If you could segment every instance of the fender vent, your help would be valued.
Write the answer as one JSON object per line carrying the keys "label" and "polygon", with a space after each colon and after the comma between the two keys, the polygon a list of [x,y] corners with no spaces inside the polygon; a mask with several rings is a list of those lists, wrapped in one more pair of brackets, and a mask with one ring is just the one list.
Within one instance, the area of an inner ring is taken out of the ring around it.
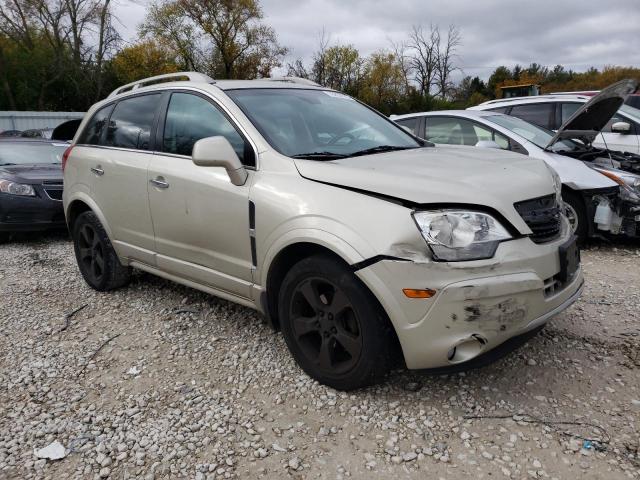
{"label": "fender vent", "polygon": [[561,225],[561,211],[560,207],[556,201],[556,198],[554,194],[514,203],[514,207],[532,231],[530,238],[536,243],[545,243],[554,240],[560,235]]}

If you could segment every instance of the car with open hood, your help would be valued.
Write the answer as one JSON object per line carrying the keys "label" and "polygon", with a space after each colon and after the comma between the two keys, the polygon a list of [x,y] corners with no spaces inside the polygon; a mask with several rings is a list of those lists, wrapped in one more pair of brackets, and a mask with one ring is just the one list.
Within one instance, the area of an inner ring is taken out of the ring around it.
{"label": "car with open hood", "polygon": [[[470,108],[470,110],[488,110],[515,116],[549,130],[557,131],[573,115],[595,96],[602,94],[605,90],[586,92],[562,92],[536,96],[491,100]],[[602,112],[607,120],[598,129],[599,134],[592,139],[595,147],[634,154],[640,154],[640,110],[637,105],[629,100],[634,97],[633,93],[628,91],[627,87],[635,83],[632,81],[623,80],[609,87],[607,95],[612,95],[616,97],[624,96],[625,100],[609,115],[610,109]],[[615,99],[614,104],[619,104]]]}
{"label": "car with open hood", "polygon": [[62,156],[69,144],[52,141],[7,137],[0,139],[0,240],[6,241],[12,233],[18,232],[65,228],[66,226],[62,205],[63,178],[61,166]]}
{"label": "car with open hood", "polygon": [[576,239],[560,206],[561,187],[552,169],[539,159],[487,149],[439,148],[413,135],[357,100],[309,81],[290,77],[247,81],[215,80],[201,74],[186,72],[150,78],[121,87],[89,110],[64,158],[64,207],[80,272],[90,287],[103,291],[126,285],[133,267],[258,310],[281,332],[296,362],[314,379],[338,389],[351,389],[374,383],[393,367],[396,351],[409,369],[454,368],[481,361],[539,330],[549,319],[574,303],[584,286]]}
{"label": "car with open hood", "polygon": [[391,117],[398,123],[410,129],[413,133],[437,144],[477,146],[511,151],[542,159],[557,172],[562,183],[562,195],[574,232],[583,240],[590,236],[608,233],[636,236],[638,231],[636,218],[640,209],[640,177],[635,173],[640,157],[633,154],[617,152],[594,147],[593,140],[601,129],[617,111],[629,92],[636,88],[635,82],[625,82],[614,85],[593,97],[569,118],[556,133],[517,118],[489,110],[436,111]]}

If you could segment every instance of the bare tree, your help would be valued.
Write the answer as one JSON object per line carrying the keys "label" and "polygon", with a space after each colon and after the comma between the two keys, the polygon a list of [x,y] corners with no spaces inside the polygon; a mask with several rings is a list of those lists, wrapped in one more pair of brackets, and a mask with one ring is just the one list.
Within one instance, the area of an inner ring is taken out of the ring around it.
{"label": "bare tree", "polygon": [[312,73],[313,81],[322,85],[326,85],[327,79],[327,63],[326,54],[330,41],[330,37],[323,28],[318,38],[319,45],[317,50],[313,56]]}
{"label": "bare tree", "polygon": [[447,98],[453,87],[453,83],[451,79],[451,74],[458,69],[454,64],[454,60],[456,56],[456,51],[461,43],[461,35],[459,29],[454,25],[450,25],[448,29],[447,36],[443,46],[439,40],[437,45],[436,64],[436,83],[438,90],[437,94],[443,98]]}
{"label": "bare tree", "polygon": [[405,86],[405,91],[409,91],[411,80],[411,59],[408,53],[408,47],[405,41],[396,43],[391,41],[392,51],[397,60],[399,67],[401,71]]}
{"label": "bare tree", "polygon": [[427,96],[431,94],[431,90],[435,83],[438,65],[438,52],[440,41],[440,34],[438,26],[431,24],[429,30],[426,34],[421,26],[413,27],[408,40],[407,47],[410,52],[409,63],[414,79],[419,91],[422,95]]}
{"label": "bare tree", "polygon": [[302,59],[297,59],[290,63],[287,64],[287,76],[289,76],[309,79],[312,76],[309,72]]}

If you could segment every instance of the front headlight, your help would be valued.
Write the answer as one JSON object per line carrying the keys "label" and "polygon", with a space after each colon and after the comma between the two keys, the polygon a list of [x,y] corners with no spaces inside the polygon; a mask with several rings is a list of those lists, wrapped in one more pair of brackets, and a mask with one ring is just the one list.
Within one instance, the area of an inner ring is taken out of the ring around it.
{"label": "front headlight", "polygon": [[494,255],[499,243],[512,237],[501,223],[490,215],[482,212],[455,210],[440,210],[436,211],[419,211],[413,213],[414,219],[424,238],[431,250],[435,260],[444,261],[455,261],[476,260],[490,258]]}
{"label": "front headlight", "polygon": [[14,182],[8,180],[0,179],[0,192],[8,194],[24,196],[35,196],[35,191],[31,185],[27,184],[22,184]]}
{"label": "front headlight", "polygon": [[633,203],[640,203],[640,176],[630,173],[617,170],[613,171],[608,169],[594,167],[595,170],[606,176],[620,185],[620,199]]}

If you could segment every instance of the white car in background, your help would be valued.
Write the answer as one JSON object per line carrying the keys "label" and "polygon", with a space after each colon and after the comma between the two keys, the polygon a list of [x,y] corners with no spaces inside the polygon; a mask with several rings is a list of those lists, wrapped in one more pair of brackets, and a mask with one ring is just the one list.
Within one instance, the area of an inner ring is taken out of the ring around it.
{"label": "white car in background", "polygon": [[632,173],[640,168],[640,156],[599,149],[591,146],[592,139],[598,134],[597,126],[606,124],[624,101],[628,93],[636,88],[636,82],[619,82],[594,97],[571,116],[566,123],[555,133],[514,117],[491,111],[466,110],[456,111],[439,111],[393,116],[392,119],[418,136],[436,144],[463,145],[508,150],[542,159],[557,172],[562,183],[562,194],[567,210],[567,214],[578,237],[582,240],[603,232],[636,236],[640,229],[640,176]]}
{"label": "white car in background", "polygon": [[[593,95],[567,94],[559,93],[555,94],[492,100],[470,108],[468,110],[487,110],[517,117],[549,130],[557,131],[582,105],[593,99]],[[621,105],[618,110],[606,123],[600,130],[601,134],[596,137],[593,142],[594,146],[612,150],[640,154],[640,110],[629,105]]]}

